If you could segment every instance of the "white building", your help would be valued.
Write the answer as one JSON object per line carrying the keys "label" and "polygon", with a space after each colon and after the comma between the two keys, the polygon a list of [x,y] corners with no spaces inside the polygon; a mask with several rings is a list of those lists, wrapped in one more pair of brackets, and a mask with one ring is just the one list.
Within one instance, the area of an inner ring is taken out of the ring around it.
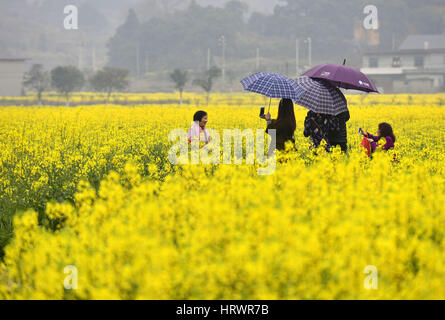
{"label": "white building", "polygon": [[408,37],[397,50],[385,52],[366,52],[363,57],[363,68],[360,70],[371,78],[382,93],[432,93],[445,91],[445,35],[414,35]]}
{"label": "white building", "polygon": [[26,59],[0,58],[0,96],[21,96],[22,90],[22,85],[24,73],[26,72]]}

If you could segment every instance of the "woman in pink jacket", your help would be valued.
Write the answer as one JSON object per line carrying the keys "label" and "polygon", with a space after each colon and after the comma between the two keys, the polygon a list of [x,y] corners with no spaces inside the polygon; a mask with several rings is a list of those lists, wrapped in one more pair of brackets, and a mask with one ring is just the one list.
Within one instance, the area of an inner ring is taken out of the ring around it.
{"label": "woman in pink jacket", "polygon": [[208,116],[206,112],[204,111],[199,111],[194,114],[192,125],[188,132],[188,140],[190,144],[194,139],[198,140],[207,144],[211,141],[211,138],[207,129],[206,130],[206,125],[208,121]]}

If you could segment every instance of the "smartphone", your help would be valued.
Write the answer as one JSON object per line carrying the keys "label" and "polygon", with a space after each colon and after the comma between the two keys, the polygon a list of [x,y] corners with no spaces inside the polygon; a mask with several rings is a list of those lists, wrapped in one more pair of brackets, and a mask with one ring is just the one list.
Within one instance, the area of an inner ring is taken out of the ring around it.
{"label": "smartphone", "polygon": [[259,117],[260,115],[260,117],[264,115],[265,111],[265,107],[261,107],[260,113]]}

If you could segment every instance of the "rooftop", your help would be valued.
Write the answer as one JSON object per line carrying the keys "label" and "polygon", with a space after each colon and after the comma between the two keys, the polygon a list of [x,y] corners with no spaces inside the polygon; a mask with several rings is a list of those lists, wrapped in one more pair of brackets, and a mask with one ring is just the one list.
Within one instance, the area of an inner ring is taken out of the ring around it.
{"label": "rooftop", "polygon": [[399,47],[398,50],[392,51],[379,51],[377,50],[364,52],[369,55],[386,55],[397,54],[401,55],[406,54],[411,54],[434,53],[445,53],[445,35],[409,35]]}
{"label": "rooftop", "polygon": [[410,50],[426,50],[445,49],[445,35],[409,35],[405,40],[399,47],[399,51]]}

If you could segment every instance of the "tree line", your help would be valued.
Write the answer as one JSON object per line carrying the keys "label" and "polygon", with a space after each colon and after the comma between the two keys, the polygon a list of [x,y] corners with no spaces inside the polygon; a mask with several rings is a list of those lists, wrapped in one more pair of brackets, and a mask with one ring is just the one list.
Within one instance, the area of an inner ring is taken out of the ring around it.
{"label": "tree line", "polygon": [[[65,97],[67,106],[69,106],[69,102],[70,94],[75,91],[84,88],[87,83],[97,92],[103,92],[107,93],[107,101],[109,101],[113,92],[125,90],[129,85],[129,70],[109,67],[106,67],[96,72],[88,78],[76,67],[72,66],[58,66],[50,71],[46,71],[41,64],[34,64],[29,72],[25,73],[23,83],[25,88],[33,90],[37,93],[37,100],[41,105],[43,93],[51,87]],[[193,80],[193,84],[202,88],[207,94],[207,105],[209,102],[210,94],[213,88],[214,80],[221,76],[221,71],[218,67],[213,66],[200,77]],[[180,96],[179,103],[182,104],[183,100],[183,93],[185,86],[190,80],[188,72],[180,69],[176,69],[169,74],[170,79],[174,85],[174,88],[179,91]]]}
{"label": "tree line", "polygon": [[28,72],[24,76],[23,84],[24,88],[34,90],[37,94],[38,103],[41,104],[42,100],[42,94],[49,89],[52,88],[65,97],[67,105],[69,105],[70,94],[77,90],[81,90],[88,83],[95,91],[107,93],[108,100],[113,92],[119,90],[125,90],[129,84],[128,76],[130,71],[122,69],[107,67],[94,73],[91,77],[87,78],[77,67],[71,66],[58,66],[50,71],[46,71],[41,64],[34,64]]}

